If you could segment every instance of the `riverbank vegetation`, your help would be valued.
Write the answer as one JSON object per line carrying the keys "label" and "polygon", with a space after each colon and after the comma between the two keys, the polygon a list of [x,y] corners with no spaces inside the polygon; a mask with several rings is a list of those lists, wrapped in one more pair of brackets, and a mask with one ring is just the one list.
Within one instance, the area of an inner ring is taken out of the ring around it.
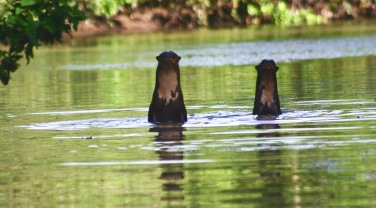
{"label": "riverbank vegetation", "polygon": [[6,1],[0,0],[0,54],[0,80],[5,86],[9,82],[10,74],[19,68],[19,61],[24,55],[28,64],[33,55],[33,49],[43,44],[51,44],[62,39],[63,33],[70,33],[70,31],[77,28],[79,22],[85,19],[85,17],[78,7],[67,0],[60,1],[50,0],[8,0]]}
{"label": "riverbank vegetation", "polygon": [[[37,47],[42,44],[47,44],[60,41],[64,33],[71,35],[81,35],[117,32],[146,32],[164,30],[184,30],[202,27],[215,28],[269,24],[284,26],[308,25],[321,24],[339,20],[370,18],[376,18],[376,0],[336,0],[332,1],[326,0],[315,1],[311,0],[286,0],[282,1],[270,0],[145,0],[18,0],[0,0],[0,79],[5,86],[9,81],[11,72],[16,71],[19,66],[18,62],[24,55],[28,63],[33,56],[33,48]],[[77,29],[78,33],[72,32]]]}
{"label": "riverbank vegetation", "polygon": [[286,26],[309,24],[309,25],[327,23],[338,20],[343,20],[367,18],[376,18],[376,1],[366,0],[322,0],[318,1],[308,0],[286,0],[282,1],[270,0],[164,0],[153,1],[139,0],[94,0],[90,1],[78,0],[83,10],[96,24],[106,22],[108,27],[116,27],[130,30],[135,29],[186,29],[200,27],[208,27],[212,28],[223,27],[244,26],[264,24],[272,24]]}

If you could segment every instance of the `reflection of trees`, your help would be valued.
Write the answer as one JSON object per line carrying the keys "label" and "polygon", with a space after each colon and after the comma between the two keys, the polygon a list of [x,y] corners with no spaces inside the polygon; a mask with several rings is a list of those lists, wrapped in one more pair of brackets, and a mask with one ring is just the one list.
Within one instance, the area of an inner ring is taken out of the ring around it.
{"label": "reflection of trees", "polygon": [[[180,125],[171,125],[166,126],[160,126],[149,129],[153,132],[158,132],[155,141],[157,145],[158,149],[157,153],[161,161],[179,161],[184,159],[184,152],[177,148],[178,146],[182,145],[183,135],[182,133],[183,129]],[[161,166],[162,172],[160,178],[163,182],[162,190],[164,191],[164,195],[160,200],[165,200],[170,202],[175,201],[179,201],[184,200],[183,189],[183,185],[179,182],[184,179],[183,164],[178,162],[177,163],[167,164],[162,164]]]}
{"label": "reflection of trees", "polygon": [[[284,168],[281,155],[282,153],[280,146],[282,145],[279,143],[268,143],[266,148],[262,148],[258,153],[259,160],[258,161],[258,167],[260,178],[263,182],[264,185],[261,190],[262,196],[261,202],[262,206],[260,207],[282,207],[286,206],[290,204],[291,198],[283,195],[283,193],[289,192],[291,191],[285,191],[286,187],[291,187],[290,182],[292,182],[294,187],[294,195],[292,200],[295,207],[300,207],[300,203],[299,188],[298,184],[299,176],[296,174],[298,166],[295,156],[293,163],[293,174],[291,178],[287,177],[282,173],[286,173],[286,170]],[[255,127],[258,129],[278,129],[280,128],[279,124],[266,123],[264,124],[260,124]],[[271,138],[280,137],[280,134],[276,132],[268,132],[270,131],[258,134],[257,137]],[[275,118],[270,119],[266,118],[258,118],[258,120],[274,120]]]}
{"label": "reflection of trees", "polygon": [[[59,49],[59,51],[47,50],[36,51],[40,57],[44,55],[45,59],[36,59],[28,65],[29,70],[21,70],[13,79],[12,87],[2,91],[4,109],[13,109],[15,103],[25,104],[32,111],[41,106],[52,106],[58,108],[62,106],[66,109],[85,107],[92,109],[96,108],[140,107],[150,102],[150,95],[154,88],[155,78],[154,69],[141,70],[137,68],[105,70],[65,70],[65,67],[72,65],[85,66],[93,60],[100,65],[105,51],[111,62],[116,62],[118,50],[114,47],[109,47],[103,44],[93,47],[89,57],[86,53],[82,53],[85,49],[72,51],[65,48]],[[280,64],[281,69],[278,74],[278,83],[283,105],[285,99],[297,100],[318,99],[335,99],[367,97],[372,93],[376,86],[374,79],[374,72],[375,58],[371,57],[352,57],[337,59],[299,61]],[[200,67],[183,67],[182,72],[182,87],[188,87],[185,97],[187,104],[227,103],[229,105],[238,105],[249,100],[250,92],[254,92],[253,86],[249,80],[255,80],[256,71],[244,66],[224,66],[222,67],[208,67],[204,70]],[[150,35],[148,45],[157,44],[164,40]],[[128,41],[121,43],[118,38],[110,41],[120,47],[133,42]],[[208,36],[212,37],[212,33],[208,33],[203,39],[197,41],[207,41]],[[226,33],[228,42],[233,38],[230,33]],[[135,42],[139,43],[139,39],[147,41],[143,36],[138,39],[134,38]],[[127,61],[134,61],[131,56]],[[140,45],[141,50],[147,46]],[[136,54],[142,56],[142,51]],[[106,65],[107,58],[102,64]],[[45,70],[46,66],[52,70]],[[370,93],[365,95],[360,93]]]}
{"label": "reflection of trees", "polygon": [[[369,89],[375,86],[372,76],[368,75],[372,73],[372,67],[375,63],[374,59],[367,57],[350,57],[352,58],[315,60],[295,62],[287,65],[281,65],[279,84],[279,89],[282,93],[284,97],[296,97],[308,99],[334,99],[349,98],[349,94],[353,98],[358,95],[360,90],[364,90]],[[295,80],[292,83],[291,80]]]}
{"label": "reflection of trees", "polygon": [[[282,176],[281,171],[282,173],[281,164],[282,166],[281,157],[281,151],[279,147],[281,145],[278,143],[268,143],[266,148],[262,148],[258,153],[258,167],[260,178],[263,182],[264,186],[261,188],[262,197],[260,202],[262,205],[262,207],[280,207],[286,204],[283,194],[285,188],[284,181],[285,180]],[[277,129],[281,127],[277,124],[260,124],[255,127],[258,129]],[[280,137],[279,133],[271,132],[265,132],[257,135],[257,137]],[[258,120],[263,120],[262,118]]]}

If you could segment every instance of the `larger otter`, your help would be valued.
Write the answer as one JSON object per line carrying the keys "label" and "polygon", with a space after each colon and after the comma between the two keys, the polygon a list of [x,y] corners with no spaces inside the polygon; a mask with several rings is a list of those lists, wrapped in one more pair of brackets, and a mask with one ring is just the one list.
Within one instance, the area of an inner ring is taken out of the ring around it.
{"label": "larger otter", "polygon": [[279,68],[273,60],[263,60],[256,68],[258,74],[256,84],[256,92],[254,105],[253,112],[254,115],[268,115],[277,116],[281,114],[280,105],[278,94],[276,74]]}
{"label": "larger otter", "polygon": [[148,121],[153,123],[157,123],[174,122],[183,123],[187,121],[187,113],[186,108],[184,104],[183,94],[180,85],[180,72],[178,62],[182,58],[172,51],[165,51],[155,58],[158,60],[158,64],[156,74],[156,82],[154,91],[151,103],[149,109],[148,117]]}

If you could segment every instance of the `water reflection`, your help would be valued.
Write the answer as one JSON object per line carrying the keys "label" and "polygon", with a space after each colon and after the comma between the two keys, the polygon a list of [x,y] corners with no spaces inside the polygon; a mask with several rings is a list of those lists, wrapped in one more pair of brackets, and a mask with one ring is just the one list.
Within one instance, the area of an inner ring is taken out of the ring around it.
{"label": "water reflection", "polygon": [[[260,179],[263,183],[263,185],[260,191],[262,193],[262,197],[260,201],[262,205],[261,207],[279,207],[286,204],[286,199],[283,195],[285,187],[281,173],[282,169],[281,148],[280,149],[281,144],[277,142],[269,143],[263,142],[257,146],[261,146],[260,150],[257,152],[258,160],[257,170],[259,171]],[[268,130],[273,129],[279,129],[281,125],[273,123],[264,123],[262,124],[256,125],[256,129],[264,129]],[[271,131],[268,131],[257,134],[256,138],[261,138],[265,137],[267,138],[280,137],[280,133]],[[273,121],[277,117],[258,117],[257,120],[268,121]]]}
{"label": "water reflection", "polygon": [[[184,137],[182,132],[185,130],[180,124],[174,124],[170,125],[160,125],[156,127],[151,128],[149,132],[156,132],[159,134],[155,137],[155,141],[157,145],[157,149],[156,153],[158,154],[160,161],[179,161],[184,159],[184,152],[178,147],[183,145],[183,141]],[[160,200],[167,201],[180,201],[184,200],[183,192],[184,188],[182,182],[184,178],[184,167],[183,163],[178,163],[166,164],[162,163],[161,165],[162,172],[160,178],[163,182],[162,190],[164,191],[164,195]]]}
{"label": "water reflection", "polygon": [[[362,51],[372,48],[371,56],[330,59],[311,59],[337,50],[348,57],[354,54],[353,43],[343,47],[352,39],[333,39],[334,45],[327,39],[321,38],[311,52],[312,41],[271,41],[262,45],[273,49],[261,56],[280,57],[281,70],[278,75],[280,94],[285,112],[276,120],[254,120],[249,108],[254,87],[249,81],[255,79],[256,73],[252,64],[259,62],[260,42],[247,43],[242,40],[233,44],[214,43],[212,49],[199,48],[205,44],[189,46],[186,42],[178,52],[184,54],[185,66],[182,72],[182,85],[187,89],[186,98],[190,113],[190,120],[183,126],[190,129],[189,134],[180,129],[151,128],[146,119],[149,96],[154,87],[154,68],[146,68],[155,62],[155,51],[161,52],[161,44],[150,50],[150,44],[142,48],[120,47],[116,50],[105,47],[97,47],[84,53],[80,50],[42,51],[27,67],[16,74],[10,88],[0,88],[0,119],[2,160],[0,168],[4,174],[0,177],[0,208],[15,205],[21,207],[53,204],[71,206],[134,207],[162,207],[167,204],[171,207],[259,207],[326,206],[339,207],[343,205],[362,207],[376,203],[369,193],[375,193],[376,153],[376,110],[375,99],[376,91],[375,48],[369,41],[376,37],[358,38],[365,43],[355,45]],[[286,61],[290,56],[295,60],[309,58],[307,61]],[[202,61],[212,67],[196,67]],[[210,52],[199,57],[197,51]],[[78,70],[59,70],[76,66]],[[341,48],[327,48],[341,43]],[[87,136],[92,136],[91,140],[79,140]],[[197,149],[197,154],[191,154],[190,149]],[[171,45],[178,45],[177,41],[171,41]],[[241,64],[247,65],[235,66],[228,63]],[[325,39],[325,47],[319,48]],[[351,48],[348,54],[344,49]],[[103,190],[99,195],[97,190]]]}
{"label": "water reflection", "polygon": [[[259,63],[261,57],[269,57],[270,59],[279,60],[279,62],[288,62],[292,60],[329,59],[344,57],[367,56],[376,54],[376,49],[369,43],[376,42],[376,35],[369,36],[329,38],[326,37],[314,39],[286,40],[260,40],[250,41],[244,40],[232,43],[222,43],[224,42],[210,44],[204,43],[196,43],[176,48],[176,46],[171,47],[175,51],[179,51],[179,55],[185,58],[180,62],[180,66],[187,67],[207,67],[233,65],[247,65]],[[66,70],[98,70],[144,68],[153,68],[155,64],[154,56],[166,48],[159,42],[148,46],[148,47],[141,51],[139,43],[135,48],[137,50],[130,50],[130,46],[126,45],[129,51],[123,50],[113,49],[109,51],[105,45],[93,46],[94,49],[99,48],[103,50],[92,50],[89,58],[86,53],[73,53],[67,54],[67,64],[63,64],[58,68]],[[266,48],[269,50],[260,51],[259,48]],[[86,60],[90,58],[90,61],[83,62],[82,60]]]}

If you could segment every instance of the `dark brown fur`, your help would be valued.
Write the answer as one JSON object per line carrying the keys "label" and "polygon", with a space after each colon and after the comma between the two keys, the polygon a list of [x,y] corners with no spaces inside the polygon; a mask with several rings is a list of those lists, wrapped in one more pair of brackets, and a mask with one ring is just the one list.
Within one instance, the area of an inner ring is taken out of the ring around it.
{"label": "dark brown fur", "polygon": [[151,103],[149,109],[148,117],[148,121],[153,123],[157,123],[174,122],[183,123],[187,121],[187,114],[182,92],[180,85],[180,72],[178,63],[181,58],[175,53],[171,51],[165,51],[155,58],[158,60],[158,64],[156,74],[156,82],[154,91]]}
{"label": "dark brown fur", "polygon": [[256,91],[253,112],[254,115],[268,115],[277,116],[281,114],[279,97],[278,95],[277,82],[276,73],[279,68],[273,60],[263,60],[256,68],[258,74],[256,84]]}

